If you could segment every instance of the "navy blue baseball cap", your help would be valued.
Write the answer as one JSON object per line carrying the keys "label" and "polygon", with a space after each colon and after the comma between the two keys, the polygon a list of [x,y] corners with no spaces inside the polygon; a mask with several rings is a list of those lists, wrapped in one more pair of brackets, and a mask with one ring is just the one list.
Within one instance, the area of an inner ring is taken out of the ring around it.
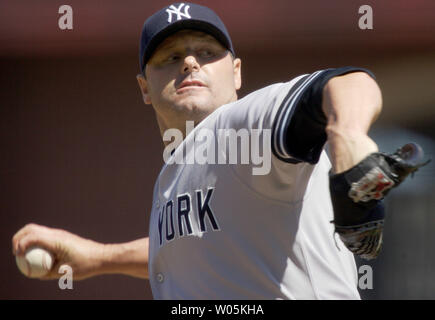
{"label": "navy blue baseball cap", "polygon": [[151,57],[154,51],[157,47],[164,39],[182,29],[191,29],[201,31],[211,35],[225,47],[235,56],[235,54],[230,36],[224,24],[215,12],[208,8],[203,6],[191,3],[175,3],[160,10],[146,20],[143,27],[140,40],[140,56],[139,54],[141,72],[143,72],[146,64]]}

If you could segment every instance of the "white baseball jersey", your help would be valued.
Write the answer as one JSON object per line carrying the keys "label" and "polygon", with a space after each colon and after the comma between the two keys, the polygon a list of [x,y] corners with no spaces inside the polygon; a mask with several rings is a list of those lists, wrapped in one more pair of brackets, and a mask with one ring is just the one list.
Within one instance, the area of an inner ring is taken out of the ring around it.
{"label": "white baseball jersey", "polygon": [[[274,145],[276,150],[283,150],[284,133],[280,123],[291,117],[295,102],[305,86],[316,77],[316,73],[310,76],[302,76],[286,83],[275,84],[254,92],[240,100],[220,107],[195,127],[173,153],[172,158],[195,159],[195,153],[204,152],[204,148],[192,148],[200,132],[215,133],[208,136],[207,143],[217,146],[219,141],[219,130],[226,129],[255,131],[260,133],[258,141],[265,137],[272,140],[269,145],[250,143],[251,149],[270,155],[270,169],[267,174],[253,174],[253,168],[259,166],[251,162],[247,164],[240,159],[243,152],[239,147],[237,163],[225,164],[216,163],[164,164],[155,184],[150,222],[149,275],[154,299],[360,299],[357,287],[357,271],[354,257],[334,234],[332,205],[330,200],[328,172],[331,166],[324,150],[316,164],[291,161],[291,156],[283,152],[278,156],[270,151],[270,145]],[[216,153],[228,152],[228,147],[219,149]],[[310,135],[309,131],[298,134]]]}

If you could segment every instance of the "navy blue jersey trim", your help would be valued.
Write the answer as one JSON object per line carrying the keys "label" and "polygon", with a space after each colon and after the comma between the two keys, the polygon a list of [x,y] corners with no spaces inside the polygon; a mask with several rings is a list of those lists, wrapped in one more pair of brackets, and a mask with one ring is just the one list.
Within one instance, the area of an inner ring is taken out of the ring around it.
{"label": "navy blue jersey trim", "polygon": [[317,163],[327,139],[325,129],[327,121],[322,109],[322,103],[323,89],[326,84],[331,78],[354,72],[364,72],[375,78],[373,74],[368,70],[363,68],[349,67],[341,67],[343,68],[329,69],[319,71],[303,77],[292,87],[279,108],[274,120],[272,131],[272,152],[280,160],[291,163],[307,162],[313,164]]}
{"label": "navy blue jersey trim", "polygon": [[296,90],[308,77],[308,75],[303,77],[295,83],[295,85],[291,87],[289,91],[277,111],[272,127],[272,138],[271,136],[272,142],[271,144],[272,148],[272,153],[279,159],[285,162],[294,163],[298,163],[302,161],[300,161],[295,159],[282,157],[277,151],[278,145],[275,148],[275,143],[277,140],[277,133],[276,128],[280,119],[280,116],[285,108],[288,106],[288,102],[290,98],[292,95]]}

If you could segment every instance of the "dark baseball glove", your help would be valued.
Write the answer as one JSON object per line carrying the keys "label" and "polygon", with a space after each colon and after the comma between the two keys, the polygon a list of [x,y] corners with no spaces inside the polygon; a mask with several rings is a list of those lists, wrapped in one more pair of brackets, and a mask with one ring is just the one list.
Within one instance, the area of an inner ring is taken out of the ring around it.
{"label": "dark baseball glove", "polygon": [[397,150],[394,154],[372,153],[355,166],[344,172],[337,174],[330,174],[330,186],[331,198],[334,211],[334,219],[335,231],[349,250],[361,257],[369,260],[377,257],[381,249],[385,210],[382,200],[392,189],[400,185],[408,175],[413,173],[430,161],[423,162],[424,153],[421,147],[414,143],[410,143]]}

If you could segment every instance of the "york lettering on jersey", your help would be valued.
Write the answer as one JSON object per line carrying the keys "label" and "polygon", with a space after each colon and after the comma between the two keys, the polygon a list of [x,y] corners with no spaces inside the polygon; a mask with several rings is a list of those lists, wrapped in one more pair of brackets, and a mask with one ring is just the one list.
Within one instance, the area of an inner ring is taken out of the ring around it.
{"label": "york lettering on jersey", "polygon": [[[169,241],[173,240],[175,236],[174,226],[173,215],[173,201],[171,200],[167,202],[165,207],[166,217],[166,240]],[[171,230],[169,231],[168,229],[170,224]],[[169,222],[168,220],[169,218]]]}
{"label": "york lettering on jersey", "polygon": [[193,223],[196,221],[199,228],[198,232],[218,231],[220,228],[215,215],[212,209],[211,202],[214,190],[214,188],[209,187],[204,197],[203,190],[196,190],[192,195],[189,193],[180,194],[175,201],[171,199],[164,204],[160,209],[158,221],[159,235],[159,244],[162,245],[164,240],[167,242],[173,241],[175,237],[181,237],[191,235],[194,233]]}
{"label": "york lettering on jersey", "polygon": [[213,213],[209,205],[209,201],[210,201],[212,195],[213,189],[209,188],[207,192],[207,194],[204,200],[203,199],[203,195],[201,190],[196,191],[197,201],[198,206],[197,207],[199,217],[200,227],[201,232],[205,232],[206,231],[205,220],[206,215],[207,215],[212,225],[213,229],[214,230],[218,230],[219,228]]}
{"label": "york lettering on jersey", "polygon": [[177,196],[178,210],[178,225],[179,235],[182,236],[184,235],[184,226],[185,226],[187,230],[187,234],[189,235],[193,233],[190,220],[189,218],[189,214],[191,210],[191,198],[190,194],[187,193],[182,195]]}

